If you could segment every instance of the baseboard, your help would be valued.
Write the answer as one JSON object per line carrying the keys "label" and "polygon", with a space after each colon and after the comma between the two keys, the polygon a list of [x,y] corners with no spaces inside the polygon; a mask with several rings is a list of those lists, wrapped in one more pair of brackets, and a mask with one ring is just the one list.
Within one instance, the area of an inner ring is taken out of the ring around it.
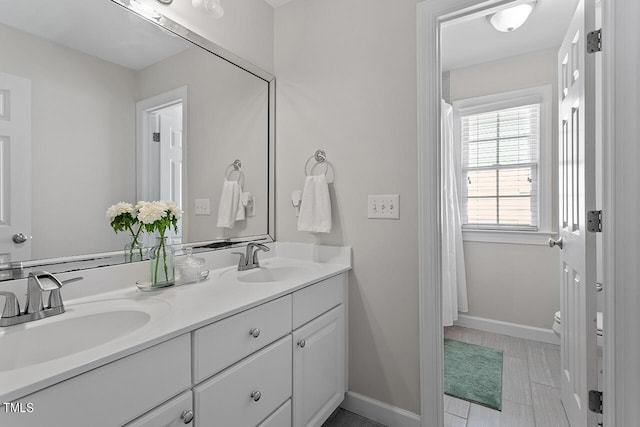
{"label": "baseboard", "polygon": [[346,393],[345,398],[340,406],[344,409],[385,425],[392,427],[420,427],[420,416],[414,413],[362,395],[354,392],[350,391]]}
{"label": "baseboard", "polygon": [[495,320],[460,314],[458,320],[454,322],[454,325],[474,329],[526,339],[559,345],[561,340],[553,333],[553,330],[517,324]]}

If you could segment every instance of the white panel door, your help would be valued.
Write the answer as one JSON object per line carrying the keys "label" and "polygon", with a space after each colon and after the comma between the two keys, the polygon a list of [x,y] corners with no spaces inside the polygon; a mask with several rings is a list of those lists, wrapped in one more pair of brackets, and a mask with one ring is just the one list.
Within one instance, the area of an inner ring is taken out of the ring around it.
{"label": "white panel door", "polygon": [[[160,196],[162,200],[171,200],[177,203],[180,208],[183,209],[182,193],[183,183],[183,129],[182,102],[177,105],[165,108],[158,112],[159,118],[160,148]],[[182,224],[181,218],[178,223],[178,233],[177,235],[172,231],[166,234],[171,238],[172,243],[176,244],[181,242]]]}
{"label": "white panel door", "polygon": [[558,60],[560,153],[559,181],[560,185],[559,215],[560,237],[563,243],[560,249],[562,330],[561,341],[561,397],[567,416],[572,427],[596,427],[596,415],[588,410],[588,390],[597,390],[596,294],[596,238],[594,233],[587,231],[587,211],[595,208],[595,55],[586,53],[586,33],[595,27],[595,0],[580,0],[559,52]]}
{"label": "white panel door", "polygon": [[[24,78],[0,72],[0,264],[18,260],[27,260],[31,258],[31,81]],[[22,243],[20,234],[26,238]]]}

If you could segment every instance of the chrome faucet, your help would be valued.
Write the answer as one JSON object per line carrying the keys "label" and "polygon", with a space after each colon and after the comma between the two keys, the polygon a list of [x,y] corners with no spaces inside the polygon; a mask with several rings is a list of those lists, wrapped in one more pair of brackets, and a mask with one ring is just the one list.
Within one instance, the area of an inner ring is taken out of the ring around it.
{"label": "chrome faucet", "polygon": [[[83,279],[82,277],[78,277],[62,281],[50,273],[43,271],[29,273],[27,284],[27,296],[25,304],[25,310],[21,313],[20,308],[16,295],[11,292],[0,291],[0,296],[5,297],[5,303],[4,308],[0,317],[0,326],[10,326],[41,319],[55,315],[64,313],[65,310],[60,291],[60,289],[64,284]],[[49,298],[46,307],[43,300],[44,292],[49,292]]]}
{"label": "chrome faucet", "polygon": [[267,252],[270,250],[267,246],[259,243],[251,242],[247,244],[247,245],[245,254],[238,252],[232,252],[240,256],[238,267],[238,271],[243,271],[251,269],[260,267],[258,257],[258,251],[261,250]]}

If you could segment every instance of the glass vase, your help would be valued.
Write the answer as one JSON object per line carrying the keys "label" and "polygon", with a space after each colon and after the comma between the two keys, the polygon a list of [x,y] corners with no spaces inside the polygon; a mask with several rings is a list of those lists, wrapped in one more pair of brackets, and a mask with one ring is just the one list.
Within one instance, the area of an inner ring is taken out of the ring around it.
{"label": "glass vase", "polygon": [[127,243],[124,247],[124,253],[125,263],[137,262],[145,259],[146,252],[146,248],[140,243],[136,237],[131,236],[131,241]]}
{"label": "glass vase", "polygon": [[150,282],[152,287],[163,287],[175,285],[174,261],[175,255],[174,249],[168,242],[168,237],[158,237],[155,246],[149,250],[150,274]]}

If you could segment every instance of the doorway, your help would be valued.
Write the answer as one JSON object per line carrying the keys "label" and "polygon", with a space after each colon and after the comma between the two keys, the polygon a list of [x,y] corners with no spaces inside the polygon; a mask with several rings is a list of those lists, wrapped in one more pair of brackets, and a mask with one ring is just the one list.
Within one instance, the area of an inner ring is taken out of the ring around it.
{"label": "doorway", "polygon": [[[433,283],[441,284],[444,273],[441,262],[441,235],[435,236],[432,227],[436,227],[440,230],[444,221],[440,215],[440,208],[436,210],[423,208],[440,202],[442,179],[440,172],[442,156],[445,150],[428,144],[423,137],[419,146],[420,163],[420,182],[438,182],[438,190],[421,187],[421,218],[420,243],[422,263],[420,267],[421,293],[421,358],[423,363],[422,370],[423,413],[437,413],[440,419],[442,411],[437,393],[442,386],[433,365],[438,365],[442,363],[441,348],[434,351],[428,348],[429,340],[441,341],[442,337],[439,332],[425,327],[431,323],[442,325],[442,308],[436,309],[430,301],[442,301],[442,289]],[[441,66],[444,62],[442,58],[446,42],[441,31],[445,24],[455,20],[468,21],[479,15],[483,18],[498,9],[506,6],[509,2],[456,1],[452,2],[431,1],[419,6],[420,17],[419,34],[419,50],[421,58],[419,72],[421,132],[423,136],[440,127],[439,121],[441,108],[439,104],[441,97],[446,91],[442,84]],[[536,178],[542,177],[527,170],[519,189],[533,186],[540,197]],[[534,211],[541,212],[540,207],[534,207],[532,201],[520,205],[522,213],[530,220]],[[435,420],[423,420],[423,425],[442,425],[443,419]],[[525,225],[541,227],[542,221],[535,224],[525,221]],[[475,304],[471,294],[468,301],[471,308]],[[424,387],[427,380],[437,387]],[[471,178],[477,183],[481,177],[477,174]],[[469,56],[473,56],[474,48],[469,46]],[[553,316],[550,316],[548,329],[551,325]],[[550,236],[542,236],[542,243]],[[427,40],[436,40],[435,46]],[[429,58],[433,63],[428,63],[424,58]],[[434,237],[439,244],[433,245]],[[521,4],[525,2],[513,2],[510,4]],[[554,207],[552,212],[556,212],[558,208]],[[475,94],[479,97],[487,94]],[[442,369],[442,364],[435,369]],[[424,309],[428,306],[429,313]],[[461,188],[461,194],[466,189]]]}
{"label": "doorway", "polygon": [[[137,177],[138,199],[147,201],[158,200],[172,200],[183,210],[183,206],[186,172],[184,166],[185,152],[187,113],[186,109],[187,101],[187,88],[183,87],[137,102],[137,126],[138,130],[137,149]],[[178,219],[178,234],[171,229],[167,230],[167,235],[173,245],[182,243],[182,237],[187,231],[183,229],[182,219]],[[145,244],[151,245],[155,242],[149,241]]]}
{"label": "doorway", "polygon": [[[0,72],[0,264],[11,265],[14,261],[19,268],[22,260],[30,260],[32,255],[31,190],[32,180],[31,169],[31,80],[23,77]],[[12,270],[5,269],[0,275],[3,280],[13,278]]]}

